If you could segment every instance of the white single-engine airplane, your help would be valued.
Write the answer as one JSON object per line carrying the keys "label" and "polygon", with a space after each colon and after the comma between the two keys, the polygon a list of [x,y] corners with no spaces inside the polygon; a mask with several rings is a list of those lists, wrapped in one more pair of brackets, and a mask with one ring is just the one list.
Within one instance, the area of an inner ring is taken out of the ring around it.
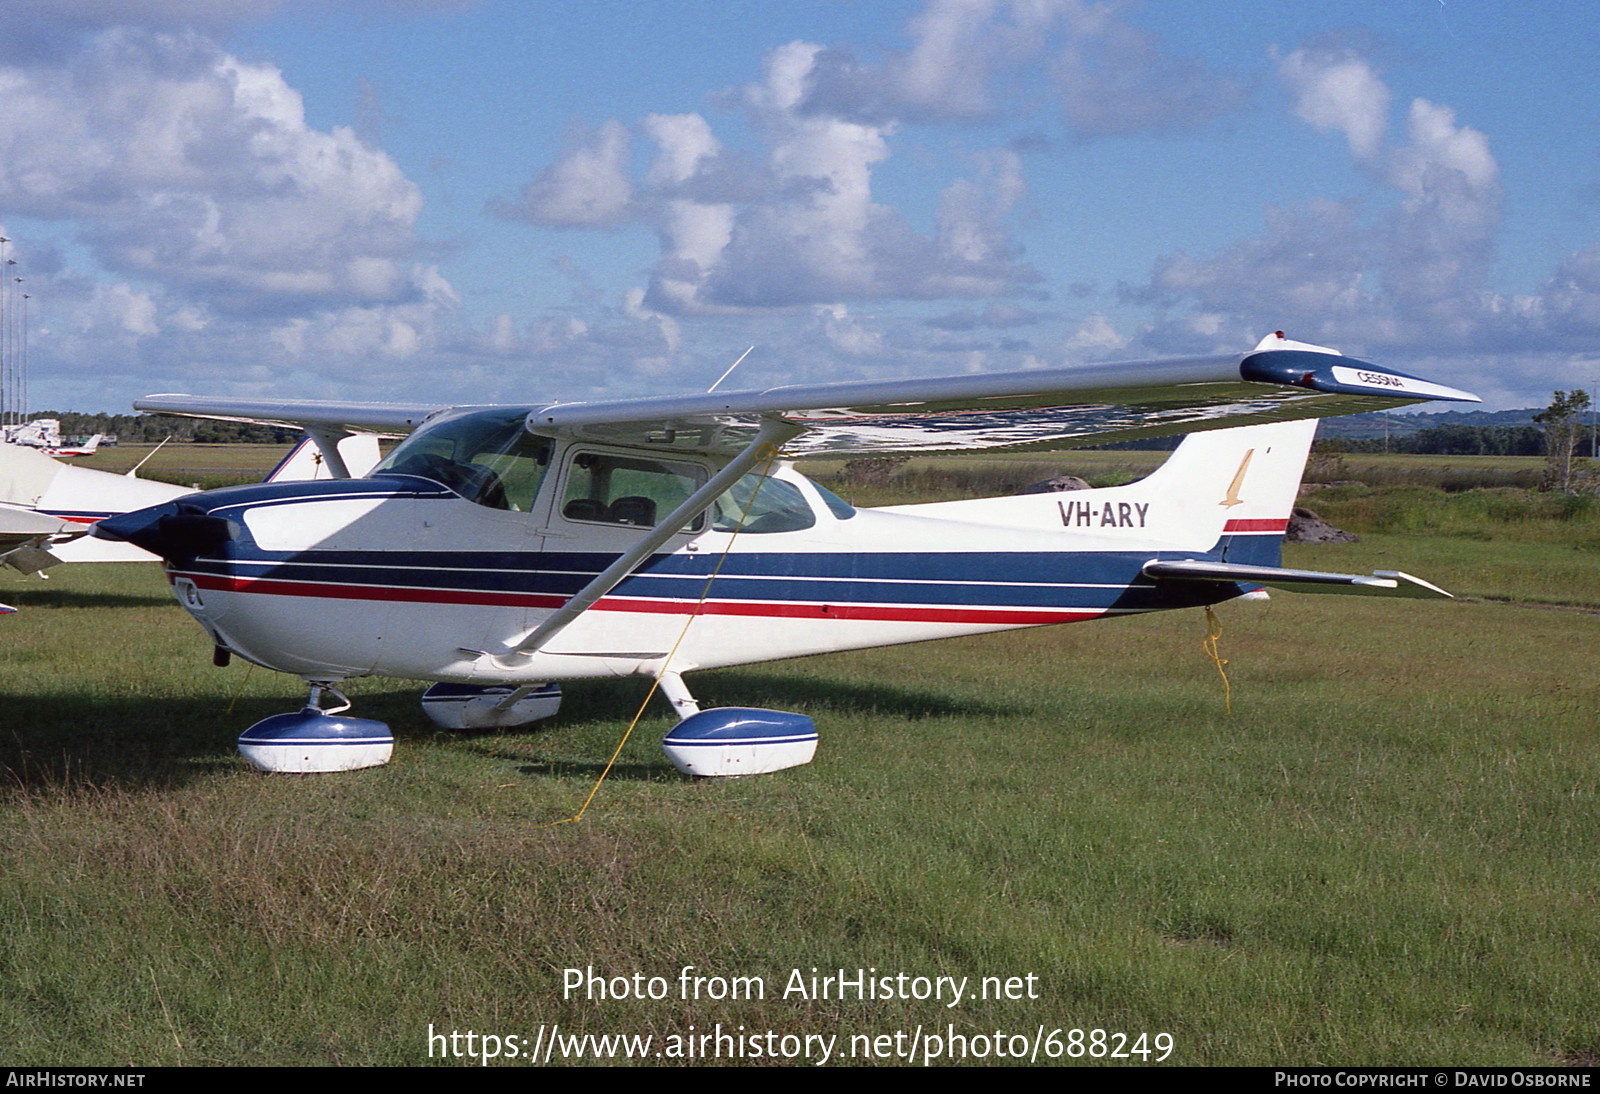
{"label": "white single-engine airplane", "polygon": [[[302,677],[312,688],[306,708],[257,723],[240,740],[244,754],[266,770],[337,770],[385,762],[393,743],[387,726],[320,707],[344,679],[374,673],[434,682],[423,705],[440,725],[517,726],[553,712],[558,680],[636,676],[654,678],[683,719],[663,742],[679,769],[698,774],[748,774],[806,762],[816,733],[804,716],[734,707],[701,712],[681,676],[696,669],[1215,603],[1268,587],[1317,592],[1449,596],[1401,572],[1349,575],[1281,569],[1281,542],[1318,417],[1428,400],[1478,401],[1472,395],[1273,334],[1246,354],[930,379],[858,382],[603,402],[440,409],[433,406],[235,401],[163,394],[135,403],[140,410],[301,426],[320,443],[338,474],[337,440],[355,433],[411,434],[365,478],[219,489],[98,523],[95,535],[130,541],[163,557],[178,599],[209,634],[219,652]],[[1162,467],[1140,482],[1107,489],[858,510],[799,475],[783,456],[1058,448],[1190,433]]]}
{"label": "white single-engine airplane", "polygon": [[[191,488],[137,477],[138,466],[123,475],[60,464],[45,448],[0,443],[0,562],[24,573],[36,573],[62,562],[154,561],[154,556],[129,543],[88,537],[91,526],[102,519],[169,501],[194,492]],[[266,482],[307,481],[332,477],[325,458],[311,439],[303,439],[267,477]],[[375,436],[348,436],[337,445],[345,472],[367,473],[378,462],[379,450]]]}
{"label": "white single-engine airplane", "polygon": [[0,443],[0,562],[26,573],[36,573],[63,561],[149,561],[152,556],[130,545],[84,538],[93,524],[105,517],[164,502],[192,492],[186,487],[62,464],[39,448]]}
{"label": "white single-engine airplane", "polygon": [[82,445],[64,445],[53,447],[47,447],[40,449],[45,455],[58,458],[67,458],[93,455],[97,450],[103,438],[102,434],[91,435]]}

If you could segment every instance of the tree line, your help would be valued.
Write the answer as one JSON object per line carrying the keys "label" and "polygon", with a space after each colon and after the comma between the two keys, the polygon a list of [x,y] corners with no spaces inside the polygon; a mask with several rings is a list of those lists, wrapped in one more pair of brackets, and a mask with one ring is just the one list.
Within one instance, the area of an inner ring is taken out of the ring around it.
{"label": "tree line", "polygon": [[97,433],[117,437],[120,443],[156,443],[170,436],[176,442],[277,444],[294,442],[300,435],[298,430],[242,423],[201,420],[158,415],[109,414],[46,410],[35,412],[32,417],[58,419],[63,437],[86,437]]}
{"label": "tree line", "polygon": [[1479,426],[1446,424],[1388,437],[1346,438],[1330,438],[1317,442],[1317,451],[1355,453],[1376,453],[1387,452],[1408,454],[1451,455],[1534,456],[1545,455],[1546,431],[1537,426]]}

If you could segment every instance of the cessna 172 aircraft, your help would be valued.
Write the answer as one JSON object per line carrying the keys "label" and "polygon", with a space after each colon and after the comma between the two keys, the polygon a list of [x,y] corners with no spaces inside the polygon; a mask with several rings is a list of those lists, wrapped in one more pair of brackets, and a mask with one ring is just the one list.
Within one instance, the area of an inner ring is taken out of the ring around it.
{"label": "cessna 172 aircraft", "polygon": [[[167,394],[138,401],[138,410],[298,425],[321,444],[338,474],[337,440],[356,433],[410,434],[365,478],[215,490],[100,522],[95,535],[130,541],[163,557],[178,599],[215,642],[219,663],[232,655],[303,678],[313,690],[304,710],[259,722],[240,739],[245,756],[268,770],[336,770],[385,762],[393,742],[385,725],[320,707],[342,680],[372,673],[432,681],[423,706],[441,725],[518,725],[552,712],[557,680],[652,677],[683,718],[663,744],[682,771],[742,775],[806,762],[816,731],[802,715],[734,708],[701,711],[681,676],[693,670],[843,650],[1209,604],[1270,588],[1423,597],[1449,594],[1405,574],[1346,575],[1281,569],[1279,548],[1318,417],[1428,400],[1478,400],[1473,395],[1283,337],[1280,331],[1246,354],[930,379],[857,382],[602,402],[475,407],[239,401]],[[1157,472],[1130,486],[860,511],[798,474],[785,457],[1056,448],[1191,433]]]}

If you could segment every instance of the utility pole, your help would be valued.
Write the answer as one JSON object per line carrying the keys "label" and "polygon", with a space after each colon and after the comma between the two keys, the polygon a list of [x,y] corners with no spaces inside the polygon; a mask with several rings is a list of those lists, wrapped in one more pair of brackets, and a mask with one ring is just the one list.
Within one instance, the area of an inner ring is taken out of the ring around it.
{"label": "utility pole", "polygon": [[10,317],[5,298],[9,281],[3,276],[8,260],[5,255],[5,248],[11,241],[8,237],[0,236],[0,437],[9,440],[8,427],[12,424],[13,410],[11,395],[11,371],[7,343],[7,333]]}
{"label": "utility pole", "polygon": [[[19,356],[21,326],[18,311],[18,304],[23,278],[15,276],[7,276],[10,291],[9,316],[9,376],[8,399],[15,425],[20,426],[26,421],[24,401],[21,397],[21,376]],[[16,264],[16,259],[7,259],[5,264],[7,275]]]}
{"label": "utility pole", "polygon": [[28,302],[31,298],[30,294],[24,293],[22,295],[20,377],[19,402],[19,411],[22,420],[26,420],[29,410],[28,402],[29,398],[28,389],[29,382],[28,367]]}

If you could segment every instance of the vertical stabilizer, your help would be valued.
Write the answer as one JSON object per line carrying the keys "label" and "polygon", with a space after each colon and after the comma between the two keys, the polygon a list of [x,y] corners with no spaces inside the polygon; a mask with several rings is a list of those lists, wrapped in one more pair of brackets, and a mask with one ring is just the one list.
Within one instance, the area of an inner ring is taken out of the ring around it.
{"label": "vertical stabilizer", "polygon": [[1156,472],[1139,481],[1118,487],[890,508],[892,512],[1037,530],[1056,529],[1157,549],[1209,553],[1218,548],[1224,560],[1275,565],[1317,423],[1312,419],[1189,434]]}

